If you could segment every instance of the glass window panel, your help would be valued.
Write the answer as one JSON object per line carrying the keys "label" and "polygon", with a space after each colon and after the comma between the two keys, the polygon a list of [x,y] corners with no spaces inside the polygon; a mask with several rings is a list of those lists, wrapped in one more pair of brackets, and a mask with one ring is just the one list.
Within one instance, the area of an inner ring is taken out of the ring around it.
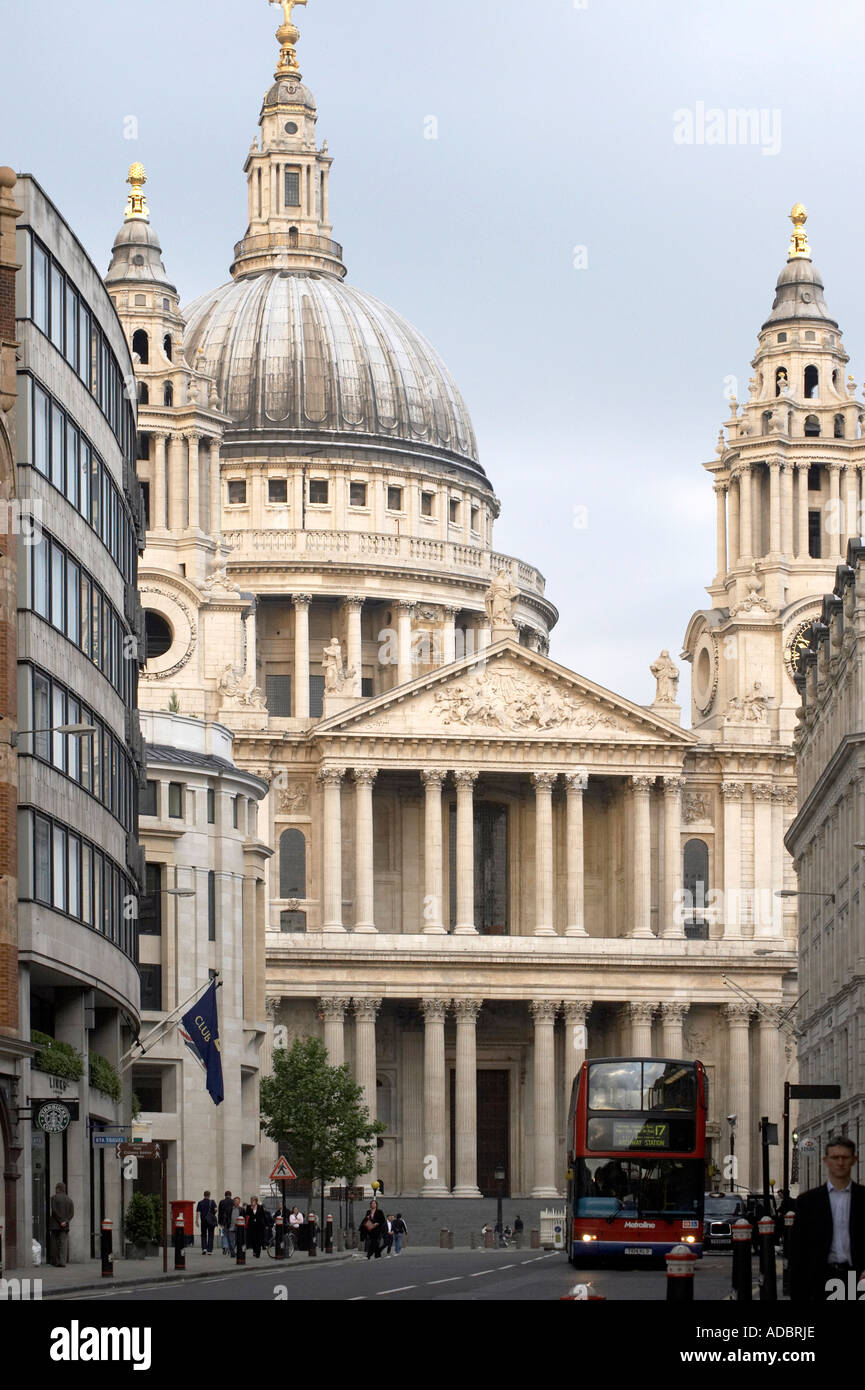
{"label": "glass window panel", "polygon": [[33,720],[32,727],[34,731],[43,731],[34,733],[33,740],[33,750],[37,757],[50,760],[50,735],[48,731],[51,725],[50,702],[50,680],[39,672],[33,671]]}
{"label": "glass window panel", "polygon": [[91,660],[99,667],[101,660],[101,596],[95,585],[91,583]]}
{"label": "glass window panel", "polygon": [[29,900],[34,896],[33,885],[33,857],[32,816],[29,811],[19,811],[17,816],[18,852],[18,895],[20,900]]}
{"label": "glass window panel", "polygon": [[100,460],[94,451],[91,459],[90,508],[90,518],[91,526],[100,533],[101,520],[100,505],[101,498],[100,469]]}
{"label": "glass window panel", "polygon": [[102,598],[102,641],[100,666],[105,675],[110,676],[110,638],[111,610],[107,599]]}
{"label": "glass window panel", "polygon": [[71,421],[67,421],[66,456],[66,494],[68,498],[77,509],[79,505],[79,433]]}
{"label": "glass window panel", "polygon": [[49,904],[51,900],[51,823],[40,816],[35,816],[34,821],[34,859],[35,881],[34,895],[37,900]]}
{"label": "glass window panel", "polygon": [[640,1061],[622,1061],[590,1064],[588,1106],[590,1110],[640,1110],[642,1098],[642,1069]]}
{"label": "glass window panel", "polygon": [[[80,760],[81,784],[89,791],[92,787],[92,773],[94,734],[83,739],[77,740]],[[95,726],[95,722],[91,712],[84,706],[80,706],[80,716],[81,722],[90,724]]]}
{"label": "glass window panel", "polygon": [[279,848],[279,896],[283,899],[306,899],[306,840],[302,832],[294,827],[281,833]]}
{"label": "glass window panel", "polygon": [[111,743],[111,809],[114,814],[117,814],[119,810],[119,768],[118,747],[117,742],[112,736]]}
{"label": "glass window panel", "polygon": [[[73,735],[67,735],[67,768],[69,775],[77,781],[80,781],[82,743],[87,741]],[[81,711],[79,702],[70,695],[67,702],[67,723],[76,724],[81,722]]]}
{"label": "glass window panel", "polygon": [[[52,726],[54,730],[66,723],[66,692],[56,684],[53,688],[52,713]],[[66,769],[65,754],[66,736],[55,731],[52,735],[52,762],[55,767],[62,771]]]}
{"label": "glass window panel", "polygon": [[140,793],[139,802],[139,816],[158,816],[158,782],[154,780],[147,780],[145,787]]}
{"label": "glass window panel", "polygon": [[49,476],[50,458],[49,411],[49,403],[47,395],[39,386],[34,383],[34,436],[33,459],[34,466],[45,476]]}
{"label": "glass window panel", "polygon": [[78,302],[76,293],[73,287],[67,283],[66,290],[66,335],[65,354],[67,359],[73,367],[77,367],[78,323]]}
{"label": "glass window panel", "polygon": [[76,645],[80,645],[80,567],[69,558],[67,568],[67,616],[66,631],[67,635]]}
{"label": "glass window panel", "polygon": [[67,904],[66,879],[67,863],[66,831],[56,824],[53,828],[53,906],[65,912]]}
{"label": "glass window panel", "polygon": [[114,901],[116,890],[116,872],[107,858],[104,862],[104,870],[102,930],[104,935],[109,939],[114,940],[114,932],[116,919],[114,909]]}
{"label": "glass window panel", "polygon": [[[215,824],[215,792],[213,788],[207,788],[207,824]],[[152,785],[148,782],[148,786]],[[155,783],[151,784],[155,787]]]}
{"label": "glass window panel", "polygon": [[65,609],[66,603],[65,594],[66,558],[65,552],[56,545],[52,545],[51,552],[51,623],[61,631],[65,631]]}
{"label": "glass window panel", "polygon": [[169,783],[169,818],[182,818],[183,814],[183,785],[178,783]]}
{"label": "glass window panel", "polygon": [[34,321],[43,332],[48,333],[48,259],[46,254],[34,240],[33,249],[33,305],[32,312]]}
{"label": "glass window panel", "polygon": [[64,306],[65,284],[63,275],[59,268],[52,263],[50,270],[51,311],[51,327],[50,331],[52,341],[62,352],[64,347]]}
{"label": "glass window panel", "polygon": [[103,467],[102,474],[102,516],[101,535],[106,546],[110,546],[110,482],[107,469]]}
{"label": "glass window panel", "polygon": [[77,836],[70,834],[68,842],[68,910],[71,915],[77,918],[81,917],[81,883],[80,879],[81,867],[80,861],[81,849],[81,843]]}
{"label": "glass window panel", "polygon": [[32,605],[36,612],[47,619],[49,615],[49,543],[47,537],[42,533],[37,544],[32,550],[33,594]]}
{"label": "glass window panel", "polygon": [[216,941],[216,877],[214,871],[208,871],[208,941]]}
{"label": "glass window panel", "polygon": [[79,374],[89,389],[90,383],[90,314],[83,303],[79,306],[79,344],[78,367]]}
{"label": "glass window panel", "polygon": [[64,414],[52,402],[51,413],[51,481],[60,491],[64,491],[65,465],[65,443],[66,423]]}
{"label": "glass window panel", "polygon": [[92,876],[93,882],[93,924],[97,930],[102,930],[102,880],[103,864],[102,855],[94,849],[93,854]]}
{"label": "glass window panel", "polygon": [[90,447],[83,438],[80,440],[79,457],[80,485],[80,497],[79,506],[82,514],[86,520],[90,521],[90,470],[91,466]]}
{"label": "glass window panel", "polygon": [[92,848],[87,842],[82,842],[81,851],[81,881],[82,919],[89,925],[93,925],[92,882]]}
{"label": "glass window panel", "polygon": [[91,651],[90,626],[91,587],[89,578],[82,570],[80,578],[80,599],[81,633],[80,644],[83,651],[89,656]]}
{"label": "glass window panel", "polygon": [[266,704],[271,717],[291,717],[291,675],[267,675],[266,680]]}
{"label": "glass window panel", "polygon": [[324,676],[310,675],[309,680],[309,712],[311,717],[318,718],[322,717],[325,682]]}

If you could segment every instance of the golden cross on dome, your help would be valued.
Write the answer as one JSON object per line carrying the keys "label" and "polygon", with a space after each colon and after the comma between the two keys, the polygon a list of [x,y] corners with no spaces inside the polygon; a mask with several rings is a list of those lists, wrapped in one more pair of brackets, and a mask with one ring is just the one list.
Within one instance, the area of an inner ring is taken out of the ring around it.
{"label": "golden cross on dome", "polygon": [[805,207],[800,203],[796,203],[792,209],[789,215],[794,227],[788,252],[788,259],[801,258],[810,258],[811,251],[805,230],[805,223],[807,219],[807,213]]}
{"label": "golden cross on dome", "polygon": [[292,24],[292,12],[295,5],[306,5],[309,0],[269,0],[269,4],[281,4],[284,12],[284,21],[286,25]]}
{"label": "golden cross on dome", "polygon": [[306,5],[308,0],[268,0],[269,4],[281,4],[285,20],[276,33],[281,45],[280,57],[275,76],[277,78],[288,76],[300,77],[294,46],[299,38],[299,31],[293,21],[292,12],[296,5]]}

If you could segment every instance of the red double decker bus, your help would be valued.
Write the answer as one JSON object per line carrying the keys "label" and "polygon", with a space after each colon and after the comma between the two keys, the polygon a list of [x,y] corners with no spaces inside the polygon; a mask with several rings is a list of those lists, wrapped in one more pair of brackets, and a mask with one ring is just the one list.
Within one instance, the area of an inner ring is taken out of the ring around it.
{"label": "red double decker bus", "polygon": [[706,1080],[701,1062],[651,1058],[606,1058],[586,1061],[574,1083],[570,1105],[568,1207],[570,1225],[569,1258],[578,1267],[603,1257],[622,1256],[638,1259],[664,1256],[675,1244],[688,1244],[701,1256],[705,1176]]}

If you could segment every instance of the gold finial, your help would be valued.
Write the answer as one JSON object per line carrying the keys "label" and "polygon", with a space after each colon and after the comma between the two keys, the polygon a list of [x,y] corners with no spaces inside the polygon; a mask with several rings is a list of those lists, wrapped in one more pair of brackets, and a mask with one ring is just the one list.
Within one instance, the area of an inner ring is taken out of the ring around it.
{"label": "gold finial", "polygon": [[804,226],[807,219],[807,213],[805,207],[800,203],[796,203],[789,214],[794,229],[791,238],[790,246],[788,250],[788,260],[801,257],[810,258],[811,252]]}
{"label": "gold finial", "polygon": [[294,46],[299,38],[299,31],[292,19],[292,11],[296,5],[306,5],[308,0],[267,0],[271,4],[281,4],[284,16],[284,22],[277,31],[276,35],[281,45],[280,57],[274,77],[278,80],[284,77],[292,77],[299,79],[301,75]]}
{"label": "gold finial", "polygon": [[149,211],[146,198],[142,191],[143,186],[146,182],[146,175],[143,165],[139,163],[133,163],[130,167],[127,180],[131,187],[131,191],[128,197],[125,213],[126,219],[139,218],[149,221]]}

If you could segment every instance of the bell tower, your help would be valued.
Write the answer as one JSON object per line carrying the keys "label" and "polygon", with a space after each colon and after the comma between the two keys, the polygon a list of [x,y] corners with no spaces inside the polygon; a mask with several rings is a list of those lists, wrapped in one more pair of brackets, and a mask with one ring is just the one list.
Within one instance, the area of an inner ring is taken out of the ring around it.
{"label": "bell tower", "polygon": [[694,729],[716,730],[723,741],[792,741],[799,698],[792,679],[803,630],[819,615],[823,595],[833,584],[835,567],[843,561],[848,537],[860,534],[865,442],[862,437],[865,404],[858,400],[839,326],[825,303],[822,279],[811,258],[804,207],[797,202],[790,214],[794,229],[771,311],[760,331],[746,402],[730,399],[730,415],[719,434],[715,459],[703,465],[713,478],[716,501],[716,573],[708,589],[713,607],[695,614],[688,627],[683,657],[692,662],[692,722]]}

